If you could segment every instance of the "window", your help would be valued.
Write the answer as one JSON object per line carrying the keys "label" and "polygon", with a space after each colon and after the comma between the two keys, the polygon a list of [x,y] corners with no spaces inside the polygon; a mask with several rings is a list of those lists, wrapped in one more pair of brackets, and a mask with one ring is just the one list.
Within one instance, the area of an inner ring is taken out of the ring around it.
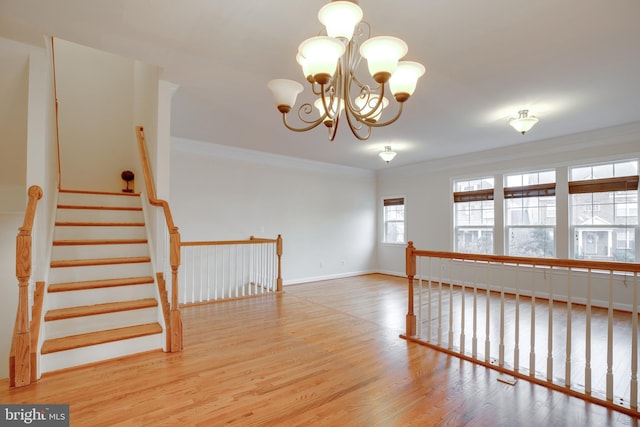
{"label": "window", "polygon": [[474,179],[458,180],[454,182],[454,222],[455,226],[454,233],[455,250],[459,252],[474,253],[493,253],[494,209],[494,177],[488,177]]}
{"label": "window", "polygon": [[634,262],[638,259],[638,248],[637,244],[638,228],[638,160],[632,160],[570,168],[569,192],[571,207],[570,219],[574,242],[573,249],[573,258],[611,261]]}
{"label": "window", "polygon": [[404,198],[391,198],[383,200],[383,221],[384,225],[383,238],[383,243],[400,244],[405,243],[405,205]]}
{"label": "window", "polygon": [[509,175],[505,176],[504,198],[505,202],[505,230],[507,255],[516,256],[539,257],[555,257],[555,236],[556,214],[555,187],[555,171],[542,171]]}

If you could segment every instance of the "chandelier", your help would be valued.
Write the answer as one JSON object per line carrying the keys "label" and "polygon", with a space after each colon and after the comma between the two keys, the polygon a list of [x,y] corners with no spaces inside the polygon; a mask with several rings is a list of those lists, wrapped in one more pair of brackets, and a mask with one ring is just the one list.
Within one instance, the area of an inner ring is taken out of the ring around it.
{"label": "chandelier", "polygon": [[[327,127],[330,141],[334,141],[339,123],[343,114],[353,135],[360,140],[368,140],[372,128],[390,125],[400,117],[404,103],[414,93],[418,79],[425,73],[425,66],[411,61],[399,61],[408,51],[407,43],[397,38],[389,36],[371,37],[371,29],[368,23],[362,21],[363,13],[356,1],[334,1],[320,8],[318,19],[326,27],[319,36],[309,38],[300,44],[296,58],[315,97],[315,101],[302,104],[296,112],[302,127],[294,127],[288,121],[288,114],[295,104],[297,97],[303,90],[303,85],[295,81],[286,79],[276,79],[268,82],[268,88],[272,91],[277,108],[282,114],[284,126],[292,131],[301,132],[311,130],[322,123]],[[371,85],[363,82],[356,74],[362,58],[366,58],[369,73],[373,79]],[[396,111],[389,119],[385,110],[391,103],[386,95],[390,92],[396,102]]]}

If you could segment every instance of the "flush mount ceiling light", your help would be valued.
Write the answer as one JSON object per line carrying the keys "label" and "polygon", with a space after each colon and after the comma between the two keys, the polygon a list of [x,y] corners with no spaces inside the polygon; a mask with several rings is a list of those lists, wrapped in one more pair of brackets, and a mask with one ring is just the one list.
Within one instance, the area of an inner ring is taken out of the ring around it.
{"label": "flush mount ceiling light", "polygon": [[513,118],[508,122],[512,127],[523,135],[531,129],[539,120],[534,116],[528,116],[528,110],[521,110],[517,113],[519,114],[519,118]]}
{"label": "flush mount ceiling light", "polygon": [[[296,81],[285,79],[273,79],[267,84],[273,95],[277,108],[282,114],[284,126],[293,131],[302,132],[310,130],[322,123],[328,128],[329,140],[333,141],[343,112],[349,127],[355,137],[361,140],[369,139],[372,127],[382,127],[394,123],[401,115],[404,102],[414,93],[418,79],[425,73],[425,66],[411,61],[399,61],[409,51],[406,43],[398,38],[387,36],[371,37],[371,29],[368,23],[362,21],[363,13],[357,1],[332,1],[321,8],[318,14],[319,21],[325,26],[324,35],[310,38],[300,43],[296,59],[301,67],[305,78],[317,100],[302,104],[297,111],[297,116],[302,123],[302,127],[291,126],[286,117],[293,107],[299,94],[303,91],[303,86]],[[373,80],[371,86],[355,75],[362,57],[367,60],[368,70]],[[386,118],[383,111],[390,103],[385,95],[389,90],[398,105],[394,116]]]}
{"label": "flush mount ceiling light", "polygon": [[385,151],[379,152],[379,156],[387,163],[389,163],[397,154],[396,152],[392,151],[391,146],[386,146],[385,145],[384,150]]}

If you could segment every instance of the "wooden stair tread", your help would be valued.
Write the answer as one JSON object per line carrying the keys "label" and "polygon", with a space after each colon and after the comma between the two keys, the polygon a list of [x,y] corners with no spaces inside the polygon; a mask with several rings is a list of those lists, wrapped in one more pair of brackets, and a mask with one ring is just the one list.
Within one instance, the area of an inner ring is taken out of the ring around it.
{"label": "wooden stair tread", "polygon": [[140,227],[146,224],[143,222],[90,222],[68,221],[56,221],[54,226],[63,227],[71,226],[78,227],[85,227],[83,226],[92,227]]}
{"label": "wooden stair tread", "polygon": [[149,240],[145,239],[93,239],[91,240],[59,240],[53,241],[53,246],[70,246],[93,245],[100,245],[123,244],[147,244]]}
{"label": "wooden stair tread", "polygon": [[45,314],[45,321],[53,321],[81,317],[118,312],[155,307],[157,306],[157,301],[153,298],[146,298],[137,300],[123,301],[99,304],[73,307],[50,310]]}
{"label": "wooden stair tread", "polygon": [[140,196],[140,193],[109,192],[105,191],[80,190],[64,189],[59,189],[59,193],[83,194],[104,195],[115,196],[138,197]]}
{"label": "wooden stair tread", "polygon": [[52,261],[50,265],[51,268],[71,267],[86,266],[108,265],[123,264],[140,263],[151,262],[150,257],[144,256],[146,257],[134,257],[112,258],[86,259],[64,260],[60,260]]}
{"label": "wooden stair tread", "polygon": [[88,281],[68,282],[52,284],[48,287],[48,292],[61,292],[81,290],[102,288],[133,285],[154,283],[154,278],[151,276],[143,276],[139,277],[112,279],[96,280]]}
{"label": "wooden stair tread", "polygon": [[142,207],[117,206],[80,205],[63,205],[61,204],[56,207],[59,209],[66,209],[89,210],[106,210],[127,211],[142,211]]}
{"label": "wooden stair tread", "polygon": [[44,341],[40,354],[46,354],[111,342],[162,333],[162,328],[159,322],[113,329],[53,339]]}

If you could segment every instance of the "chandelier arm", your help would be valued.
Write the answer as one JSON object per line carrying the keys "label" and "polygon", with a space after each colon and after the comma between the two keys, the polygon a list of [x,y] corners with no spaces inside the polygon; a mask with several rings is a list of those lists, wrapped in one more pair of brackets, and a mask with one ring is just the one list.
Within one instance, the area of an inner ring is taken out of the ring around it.
{"label": "chandelier arm", "polygon": [[295,128],[288,124],[286,117],[287,117],[287,113],[282,113],[283,121],[283,123],[287,129],[297,132],[304,132],[313,129],[323,122],[323,121],[326,116],[326,115],[321,117],[317,120],[311,123],[309,126],[300,128]]}
{"label": "chandelier arm", "polygon": [[329,139],[330,142],[335,140],[336,135],[340,117],[339,115],[335,120],[332,121],[332,126],[328,127]]}
{"label": "chandelier arm", "polygon": [[[362,120],[359,120],[357,116],[352,111],[351,113],[347,110],[345,114],[347,120],[348,126],[354,136],[359,140],[366,140],[370,137],[371,131],[370,124]],[[363,128],[363,124],[366,129],[366,134],[362,135],[358,132]],[[356,124],[352,122],[351,118],[352,114],[356,120]]]}
{"label": "chandelier arm", "polygon": [[399,107],[397,112],[395,116],[391,119],[385,122],[378,123],[380,122],[371,123],[367,122],[366,125],[370,127],[383,127],[391,124],[398,120],[402,112],[404,103],[399,103]]}

